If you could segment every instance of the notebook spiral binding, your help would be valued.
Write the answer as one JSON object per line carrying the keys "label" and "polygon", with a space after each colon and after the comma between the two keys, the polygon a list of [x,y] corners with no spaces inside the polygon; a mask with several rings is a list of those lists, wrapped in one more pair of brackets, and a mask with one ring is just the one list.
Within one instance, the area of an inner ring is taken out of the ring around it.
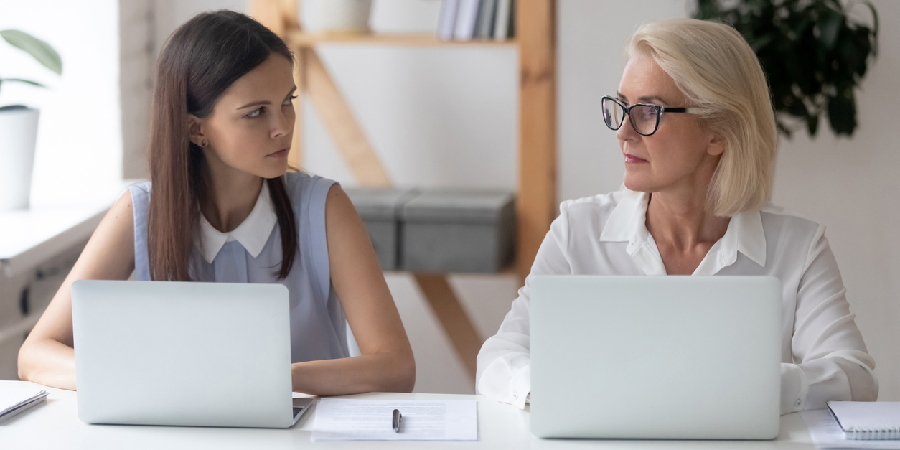
{"label": "notebook spiral binding", "polygon": [[846,438],[854,440],[896,440],[900,439],[900,428],[878,429],[867,429],[855,428],[846,432]]}

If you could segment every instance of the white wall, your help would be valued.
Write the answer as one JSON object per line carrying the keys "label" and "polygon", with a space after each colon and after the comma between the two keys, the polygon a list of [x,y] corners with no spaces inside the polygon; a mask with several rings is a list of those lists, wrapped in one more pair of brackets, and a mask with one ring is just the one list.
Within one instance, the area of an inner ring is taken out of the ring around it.
{"label": "white wall", "polygon": [[154,0],[119,0],[119,24],[120,62],[119,66],[120,80],[122,136],[122,174],[125,179],[146,178],[149,169],[146,154],[148,139],[154,69],[154,64],[156,57],[155,13]]}
{"label": "white wall", "polygon": [[[336,46],[322,49],[322,55],[396,183],[429,186],[516,187],[516,51],[508,49],[406,49]],[[826,130],[815,142],[801,137],[782,143],[778,164],[775,201],[791,210],[829,225],[829,238],[841,266],[853,310],[876,362],[883,400],[900,400],[900,331],[900,280],[900,236],[900,215],[892,202],[899,194],[893,172],[900,169],[900,149],[890,132],[900,99],[895,80],[900,72],[900,33],[894,25],[900,18],[900,2],[875,0],[882,23],[881,51],[858,96],[861,126],[853,140],[832,138]],[[560,0],[558,14],[559,46],[559,120],[560,200],[616,190],[620,185],[623,166],[614,134],[601,124],[599,98],[616,90],[624,63],[621,49],[638,24],[653,19],[686,16],[688,0],[634,0],[627,2],[584,0]],[[409,276],[389,273],[388,281],[411,337],[419,364],[418,391],[466,392],[472,389],[459,367],[441,364],[453,357],[446,337],[436,331],[435,321]],[[510,277],[456,277],[452,281],[483,335],[493,334],[515,295],[515,280]],[[435,29],[440,2],[420,0],[376,0],[372,25],[379,31],[427,31]],[[310,106],[305,104],[304,167],[352,186],[352,179]],[[177,3],[181,9],[169,16],[171,27],[189,18],[185,14],[204,8],[241,7],[233,1],[196,0]]]}
{"label": "white wall", "polygon": [[118,82],[118,31],[117,2],[113,0],[93,0],[87,8],[83,2],[68,2],[56,0],[33,0],[28,2],[0,1],[0,29],[15,28],[25,31],[47,42],[60,53],[63,63],[63,75],[59,77],[44,68],[24,53],[0,41],[0,74],[4,77],[26,78],[45,83],[49,88],[43,89],[5,82],[0,90],[0,105],[21,104],[39,108],[41,113],[36,150],[32,197],[33,206],[79,203],[83,199],[107,198],[109,186],[121,180],[121,135]]}

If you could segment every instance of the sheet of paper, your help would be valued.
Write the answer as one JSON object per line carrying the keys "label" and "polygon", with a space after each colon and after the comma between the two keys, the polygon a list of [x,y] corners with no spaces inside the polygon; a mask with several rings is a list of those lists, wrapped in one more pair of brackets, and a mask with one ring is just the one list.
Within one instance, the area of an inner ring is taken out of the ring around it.
{"label": "sheet of paper", "polygon": [[853,440],[845,439],[843,431],[834,419],[829,410],[825,409],[802,411],[801,416],[806,424],[811,436],[813,443],[820,449],[869,449],[888,450],[900,449],[900,440]]}
{"label": "sheet of paper", "polygon": [[[420,400],[404,401],[337,399],[320,399],[317,403],[311,441],[358,440],[478,440],[477,419],[477,402],[473,400],[456,400],[440,401]],[[392,426],[392,414],[394,409],[398,409],[402,415],[400,430],[395,433]]]}

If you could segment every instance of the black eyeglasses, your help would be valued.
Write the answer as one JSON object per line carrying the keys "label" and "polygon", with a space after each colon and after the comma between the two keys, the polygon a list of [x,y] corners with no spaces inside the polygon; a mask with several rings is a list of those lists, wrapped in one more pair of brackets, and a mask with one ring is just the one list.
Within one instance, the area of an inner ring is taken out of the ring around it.
{"label": "black eyeglasses", "polygon": [[671,108],[658,105],[638,103],[630,106],[626,106],[616,99],[609,96],[603,96],[601,100],[601,107],[604,121],[607,127],[615,131],[620,129],[624,121],[626,114],[630,119],[631,125],[636,132],[643,136],[649,136],[653,134],[657,131],[659,123],[664,113],[696,113],[700,111],[698,108]]}

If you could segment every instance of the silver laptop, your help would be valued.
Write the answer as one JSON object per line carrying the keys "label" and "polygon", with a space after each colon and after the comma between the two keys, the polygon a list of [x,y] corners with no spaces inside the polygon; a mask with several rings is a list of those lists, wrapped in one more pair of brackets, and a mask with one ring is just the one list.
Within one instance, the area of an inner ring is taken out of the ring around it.
{"label": "silver laptop", "polygon": [[536,436],[548,438],[683,439],[773,439],[779,433],[781,326],[781,282],[773,277],[677,277],[547,276],[534,278],[531,283],[531,407],[531,430]]}
{"label": "silver laptop", "polygon": [[72,308],[79,418],[86,423],[189,426],[250,427],[284,428],[292,426],[308,408],[311,399],[292,399],[288,289],[281,284],[111,281],[84,281],[72,284]]}

